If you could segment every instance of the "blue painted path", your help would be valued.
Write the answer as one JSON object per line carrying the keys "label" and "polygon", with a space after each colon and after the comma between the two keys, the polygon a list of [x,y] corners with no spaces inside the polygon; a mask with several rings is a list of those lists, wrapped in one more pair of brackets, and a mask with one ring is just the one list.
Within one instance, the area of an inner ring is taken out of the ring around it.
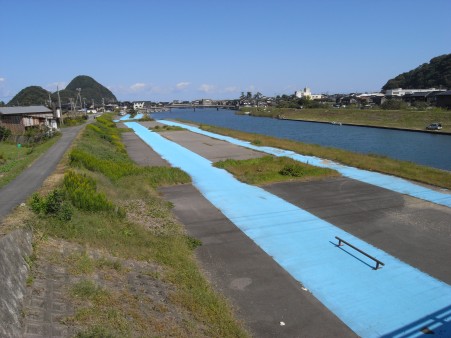
{"label": "blue painted path", "polygon": [[[451,286],[428,275],[336,227],[260,188],[242,183],[224,170],[213,167],[210,161],[151,131],[135,122],[125,122],[126,126],[133,129],[135,133],[173,166],[181,168],[192,177],[193,183],[203,195],[248,236],[356,333],[363,337],[415,337],[423,335],[420,331],[424,326],[435,332],[435,337],[451,337]],[[347,247],[337,247],[334,236],[339,236],[381,260],[385,265],[382,269],[374,270],[374,262]]]}
{"label": "blue painted path", "polygon": [[143,116],[143,114],[141,113],[138,114],[134,116],[136,117],[131,118],[129,114],[123,116],[118,120],[112,120],[117,123],[117,122],[129,120],[138,120],[142,118]]}
{"label": "blue painted path", "polygon": [[158,122],[169,125],[182,127],[190,131],[217,139],[223,140],[237,145],[263,152],[277,156],[284,156],[289,157],[298,161],[320,167],[324,167],[334,169],[344,176],[370,184],[374,185],[400,193],[408,195],[434,203],[446,206],[451,208],[451,194],[448,192],[441,192],[429,189],[397,177],[387,175],[342,165],[331,161],[312,156],[301,155],[291,151],[270,147],[262,147],[253,145],[249,142],[205,131],[193,126],[188,125],[172,121],[160,120]]}

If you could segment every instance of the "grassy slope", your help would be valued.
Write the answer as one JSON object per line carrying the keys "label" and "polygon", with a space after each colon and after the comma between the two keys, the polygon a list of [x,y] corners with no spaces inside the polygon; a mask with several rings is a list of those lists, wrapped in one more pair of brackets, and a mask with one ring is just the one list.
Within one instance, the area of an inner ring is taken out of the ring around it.
{"label": "grassy slope", "polygon": [[300,154],[315,156],[334,161],[358,168],[384,173],[435,186],[451,189],[451,172],[441,170],[414,164],[410,162],[399,161],[376,155],[364,155],[338,149],[308,144],[287,140],[279,139],[263,135],[246,133],[218,127],[202,125],[202,129],[216,133],[226,135],[240,139],[249,141],[262,146],[268,146],[295,151]]}
{"label": "grassy slope", "polygon": [[16,144],[12,144],[4,142],[0,142],[0,188],[11,182],[16,177],[34,161],[51,147],[58,140],[60,136],[56,136],[40,144],[32,146],[22,146],[19,148]]}
{"label": "grassy slope", "polygon": [[430,123],[437,122],[441,122],[443,127],[442,132],[451,132],[451,112],[439,109],[434,109],[422,111],[410,110],[385,110],[371,109],[365,110],[348,108],[344,109],[331,108],[321,109],[309,109],[267,108],[266,110],[262,108],[246,108],[245,110],[251,112],[254,116],[275,117],[281,115],[289,119],[297,119],[310,121],[333,122],[333,121],[350,124],[374,126],[419,130],[424,130]]}
{"label": "grassy slope", "polygon": [[[201,273],[193,256],[193,249],[201,243],[187,235],[171,214],[171,205],[159,197],[155,187],[163,185],[189,182],[189,177],[179,169],[172,168],[138,167],[130,161],[120,140],[120,134],[111,123],[99,118],[95,125],[88,126],[69,155],[70,170],[78,175],[84,175],[95,181],[97,192],[107,197],[110,203],[116,206],[116,210],[93,212],[72,206],[73,215],[70,221],[61,221],[60,213],[35,216],[31,222],[41,238],[51,238],[68,241],[93,250],[98,250],[115,259],[104,258],[102,264],[87,255],[75,255],[69,266],[75,267],[73,274],[82,278],[70,287],[70,296],[76,304],[76,314],[64,321],[81,328],[81,337],[94,335],[130,337],[146,335],[151,332],[158,336],[192,336],[243,337],[248,335],[234,318],[231,309],[223,298],[214,292]],[[130,294],[124,287],[117,291],[98,284],[92,273],[100,273],[107,266],[119,281],[125,279],[129,269],[120,268],[129,259],[141,265],[150,264],[158,267],[157,273],[153,270],[145,273],[170,290],[164,304],[150,304],[149,308],[160,318],[150,318],[149,312],[142,310],[148,297]],[[55,264],[67,265],[64,258],[56,259]],[[168,317],[175,314],[182,319],[178,321]],[[89,198],[74,194],[78,200]],[[117,210],[126,210],[126,217]],[[79,266],[91,268],[75,268]]]}

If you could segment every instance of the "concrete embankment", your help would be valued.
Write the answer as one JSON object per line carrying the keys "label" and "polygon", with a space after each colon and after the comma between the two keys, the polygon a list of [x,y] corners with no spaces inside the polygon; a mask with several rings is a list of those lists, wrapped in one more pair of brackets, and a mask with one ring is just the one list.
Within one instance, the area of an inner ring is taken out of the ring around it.
{"label": "concrete embankment", "polygon": [[22,328],[22,312],[23,300],[26,293],[26,282],[29,270],[28,258],[32,252],[32,234],[31,230],[20,229],[12,232],[0,239],[0,302],[1,306],[0,317],[0,337],[16,337],[20,336]]}
{"label": "concrete embankment", "polygon": [[[443,206],[435,206],[416,200],[407,201],[397,192],[385,192],[382,187],[391,187],[395,191],[399,190],[394,181],[376,184],[381,198],[374,198],[374,192],[366,183],[353,185],[350,178],[344,178],[339,182],[332,182],[315,194],[308,194],[306,202],[300,203],[299,207],[286,201],[292,197],[296,203],[305,188],[305,182],[296,190],[290,185],[281,189],[286,196],[283,200],[261,189],[239,183],[225,173],[213,168],[205,156],[205,146],[213,143],[206,139],[196,146],[186,134],[159,136],[134,123],[127,123],[143,140],[174,166],[180,167],[192,176],[194,185],[210,203],[238,228],[226,228],[223,221],[214,230],[212,224],[222,217],[214,213],[199,223],[200,215],[205,216],[207,212],[198,210],[200,203],[196,201],[189,209],[187,203],[193,203],[196,191],[166,189],[163,194],[175,205],[177,214],[193,235],[204,243],[205,257],[216,262],[204,262],[206,269],[225,292],[235,300],[247,322],[256,332],[266,324],[268,329],[279,321],[285,332],[305,333],[306,326],[295,327],[295,323],[313,314],[312,308],[305,307],[306,316],[290,316],[301,311],[270,313],[275,307],[275,299],[264,305],[260,301],[275,293],[259,290],[260,283],[280,275],[274,270],[264,272],[257,268],[266,264],[256,264],[255,253],[243,253],[244,240],[225,236],[245,233],[253,242],[303,286],[296,294],[308,291],[325,306],[320,313],[326,315],[329,310],[360,336],[392,336],[400,332],[416,333],[422,329],[434,331],[437,336],[449,336],[449,327],[429,316],[432,312],[439,317],[446,316],[447,303],[451,290],[447,284],[417,269],[413,262],[418,258],[418,251],[411,245],[404,254],[398,245],[400,240],[391,237],[391,227],[397,227],[398,236],[415,231],[416,237],[411,240],[417,244],[419,238],[429,237],[432,232],[444,238],[447,225],[434,230],[426,226],[432,222],[436,224],[449,218],[449,210]],[[368,262],[352,253],[338,248],[333,240],[336,235],[344,236],[357,247],[383,261],[386,267],[377,270]],[[373,174],[367,172],[356,177],[363,182],[368,181]],[[281,297],[281,309],[287,308],[286,300],[296,296]],[[315,198],[319,200],[307,212],[306,203]],[[333,201],[338,201],[336,212],[328,208]],[[247,266],[233,265],[251,257]],[[260,318],[255,318],[255,304],[259,304]],[[442,249],[449,251],[449,243],[443,239]],[[251,147],[247,144],[228,138],[229,142]],[[310,336],[329,336],[312,330]],[[218,272],[217,267],[237,268]],[[377,241],[386,251],[374,246],[373,241]],[[234,276],[225,284],[219,283],[230,276]],[[223,136],[209,134],[209,136],[226,140]],[[434,255],[435,262],[448,260],[437,259],[440,253]],[[401,255],[412,264],[398,260]],[[232,262],[232,253],[241,252]],[[260,291],[259,296],[251,297],[252,292]],[[193,128],[186,128],[198,133],[205,133]],[[238,246],[225,248],[230,242]],[[336,187],[336,192],[329,190],[330,185]],[[315,330],[326,325],[314,325]],[[434,263],[438,270],[443,264]],[[334,322],[332,328],[341,327]],[[245,297],[249,297],[246,302],[240,303]],[[421,219],[417,213],[421,209]],[[304,305],[309,302],[298,301]],[[415,192],[421,187],[415,186]]]}
{"label": "concrete embankment", "polygon": [[439,130],[427,130],[413,129],[393,127],[389,127],[369,125],[351,123],[333,122],[324,121],[310,120],[300,119],[282,118],[278,118],[280,119],[289,121],[302,122],[318,123],[327,124],[341,125],[346,126],[350,126],[370,128],[379,129],[398,130],[401,131],[414,132],[427,133],[445,135],[451,135],[451,132],[446,132]]}

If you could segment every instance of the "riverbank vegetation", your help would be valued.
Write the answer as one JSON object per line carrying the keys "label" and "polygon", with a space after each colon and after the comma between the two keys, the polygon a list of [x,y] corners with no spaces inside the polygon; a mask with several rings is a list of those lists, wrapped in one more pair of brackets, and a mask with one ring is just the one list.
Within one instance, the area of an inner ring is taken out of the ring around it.
{"label": "riverbank vegetation", "polygon": [[225,169],[234,175],[239,180],[246,183],[258,185],[289,181],[302,181],[323,179],[327,177],[340,176],[337,172],[331,169],[317,167],[302,163],[286,157],[263,156],[265,157],[243,160],[234,160],[230,159],[214,163],[214,167]]}
{"label": "riverbank vegetation", "polygon": [[10,182],[24,170],[33,162],[43,154],[60,138],[60,134],[57,134],[53,137],[49,138],[45,138],[42,142],[25,144],[23,145],[5,141],[0,141],[0,188],[4,186]]}
{"label": "riverbank vegetation", "polygon": [[292,119],[299,120],[324,122],[327,123],[338,122],[355,125],[362,125],[379,127],[394,128],[417,130],[424,130],[430,123],[440,122],[443,128],[440,132],[451,132],[451,111],[437,108],[422,110],[387,110],[374,108],[370,109],[344,108],[334,108],[329,106],[325,108],[309,108],[301,109],[265,107],[267,108],[242,108],[240,113],[249,112],[250,115],[263,117]]}
{"label": "riverbank vegetation", "polygon": [[362,169],[379,172],[400,177],[414,181],[444,188],[451,189],[451,172],[423,166],[415,164],[410,162],[394,160],[384,156],[376,155],[365,155],[334,148],[302,143],[284,139],[280,139],[264,135],[247,133],[214,126],[200,125],[201,129],[247,141],[260,146],[269,146],[293,151],[300,154],[305,155],[314,156]]}
{"label": "riverbank vegetation", "polygon": [[[171,204],[161,199],[157,191],[159,186],[188,183],[190,179],[186,173],[176,168],[137,166],[129,159],[121,139],[120,131],[108,117],[99,117],[96,122],[87,126],[54,176],[45,185],[43,191],[33,196],[29,203],[36,214],[26,221],[34,230],[36,260],[49,260],[57,271],[65,271],[69,275],[66,296],[75,309],[73,315],[62,319],[63,323],[75,331],[78,337],[132,337],[153,335],[158,336],[193,337],[246,337],[247,333],[235,319],[227,302],[211,288],[197,266],[193,250],[202,243],[187,235],[171,214]],[[32,281],[41,278],[36,269],[32,270]]]}

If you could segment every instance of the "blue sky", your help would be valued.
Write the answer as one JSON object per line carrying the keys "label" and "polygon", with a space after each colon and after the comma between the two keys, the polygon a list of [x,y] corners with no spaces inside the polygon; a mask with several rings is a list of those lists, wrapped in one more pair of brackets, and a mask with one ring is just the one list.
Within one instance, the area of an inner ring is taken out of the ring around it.
{"label": "blue sky", "polygon": [[146,0],[77,0],[0,0],[0,100],[7,102],[22,89],[31,85],[37,85],[54,92],[58,83],[62,89],[77,75],[89,75],[108,88],[121,100],[143,100],[166,101],[175,99],[188,100],[204,98],[237,98],[242,91],[260,92],[268,96],[289,94],[308,85],[314,93],[338,93],[379,91],[388,79],[425,63],[435,56],[451,53],[451,1],[447,0],[311,0],[221,0]]}

